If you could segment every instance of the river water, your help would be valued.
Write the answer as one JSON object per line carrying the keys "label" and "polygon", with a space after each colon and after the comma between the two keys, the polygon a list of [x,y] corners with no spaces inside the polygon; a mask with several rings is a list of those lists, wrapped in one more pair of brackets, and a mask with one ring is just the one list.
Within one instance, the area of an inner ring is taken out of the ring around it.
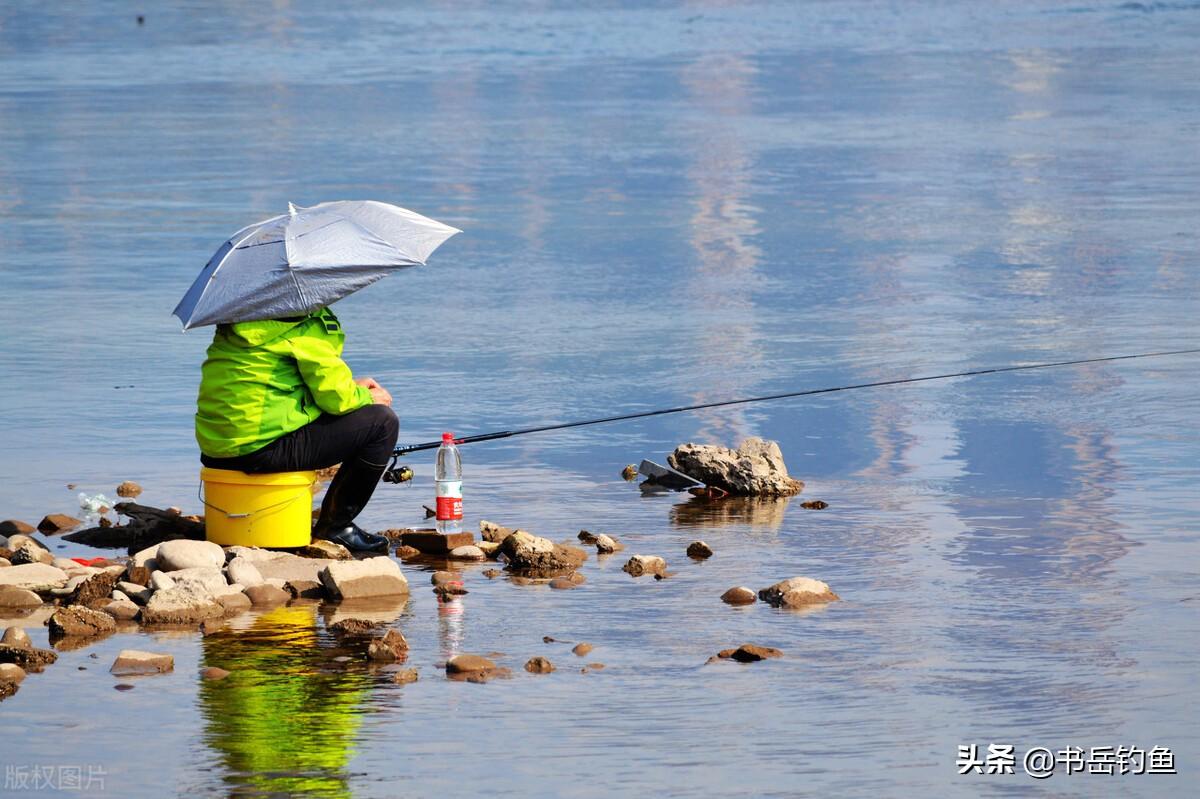
{"label": "river water", "polygon": [[[1200,275],[1200,4],[1020,1],[1000,3],[807,2],[412,5],[387,9],[359,2],[5,4],[0,13],[0,517],[32,521],[134,478],[148,504],[199,510],[191,413],[207,329],[182,334],[170,311],[213,250],[235,229],[296,204],[362,197],[395,202],[464,229],[423,268],[400,273],[338,304],[352,366],[392,389],[407,442],[800,389],[1002,365],[1197,346]],[[41,767],[41,793],[75,795],[74,768],[94,795],[550,796],[653,795],[1177,795],[1198,776],[1198,367],[1195,355],[983,377],[714,410],[464,447],[467,514],[567,539],[583,528],[617,534],[632,551],[665,556],[676,575],[662,583],[628,578],[618,557],[585,565],[586,584],[570,592],[482,577],[482,567],[463,567],[469,596],[439,606],[422,567],[406,565],[412,599],[371,610],[407,636],[421,681],[403,687],[345,657],[325,629],[335,609],[306,604],[241,617],[224,636],[122,634],[70,652],[0,706],[6,795]],[[681,495],[644,496],[618,472],[687,440],[733,445],[749,434],[775,439],[820,512],[790,502],[705,504]],[[1022,754],[1033,747],[1169,747],[1180,775],[1024,774]],[[721,604],[726,587],[763,586],[797,574],[826,580],[843,600],[809,614]],[[423,453],[412,485],[381,487],[363,520],[371,528],[419,524],[431,495],[432,458]],[[106,666],[122,647],[173,653],[176,671],[117,692]],[[445,681],[436,664],[454,652],[496,653],[515,678],[481,685]],[[1014,745],[1016,774],[957,774],[958,746]],[[778,662],[702,665],[716,650],[749,641],[784,650]],[[531,655],[548,655],[559,671],[534,677],[519,668]],[[704,564],[683,555],[697,537],[717,550]],[[583,660],[543,636],[596,646]],[[198,679],[208,664],[236,670],[219,684]]]}

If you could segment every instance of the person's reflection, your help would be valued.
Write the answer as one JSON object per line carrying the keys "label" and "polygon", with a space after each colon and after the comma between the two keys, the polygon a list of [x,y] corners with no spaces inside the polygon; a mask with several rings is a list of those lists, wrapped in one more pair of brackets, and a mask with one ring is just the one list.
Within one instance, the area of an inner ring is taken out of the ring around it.
{"label": "person's reflection", "polygon": [[366,674],[345,671],[340,663],[332,659],[342,651],[320,646],[313,605],[278,608],[259,616],[247,630],[225,630],[202,639],[202,667],[216,666],[234,672],[223,680],[201,682],[199,695],[206,726],[206,742],[220,755],[226,766],[230,795],[307,795],[329,797],[351,797],[346,766],[353,753],[352,743],[360,721],[364,697],[372,679]]}

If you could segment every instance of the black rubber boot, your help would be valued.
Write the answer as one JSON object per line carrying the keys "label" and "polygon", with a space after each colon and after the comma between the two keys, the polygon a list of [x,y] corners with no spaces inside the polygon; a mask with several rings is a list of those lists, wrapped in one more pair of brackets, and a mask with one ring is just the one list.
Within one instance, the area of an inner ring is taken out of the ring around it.
{"label": "black rubber boot", "polygon": [[357,459],[349,463],[343,463],[329,487],[322,504],[319,517],[313,531],[313,537],[328,540],[342,545],[352,551],[387,551],[389,543],[387,538],[364,531],[353,522],[372,496],[386,465],[377,465]]}

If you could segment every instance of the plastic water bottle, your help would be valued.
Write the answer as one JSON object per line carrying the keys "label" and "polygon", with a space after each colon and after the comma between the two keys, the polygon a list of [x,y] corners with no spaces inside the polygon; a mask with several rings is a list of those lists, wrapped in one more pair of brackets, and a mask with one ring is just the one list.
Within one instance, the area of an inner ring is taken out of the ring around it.
{"label": "plastic water bottle", "polygon": [[436,531],[443,534],[461,532],[462,508],[462,471],[460,455],[450,432],[443,432],[442,443],[437,452],[435,473],[436,491]]}

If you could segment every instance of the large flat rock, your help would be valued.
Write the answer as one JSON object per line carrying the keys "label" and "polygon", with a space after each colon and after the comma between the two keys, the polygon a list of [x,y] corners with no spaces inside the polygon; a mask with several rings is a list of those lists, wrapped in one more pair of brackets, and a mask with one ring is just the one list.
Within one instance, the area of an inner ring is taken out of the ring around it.
{"label": "large flat rock", "polygon": [[29,563],[0,568],[0,586],[12,586],[37,591],[47,590],[65,586],[68,581],[68,575],[63,570],[48,564],[38,563]]}

